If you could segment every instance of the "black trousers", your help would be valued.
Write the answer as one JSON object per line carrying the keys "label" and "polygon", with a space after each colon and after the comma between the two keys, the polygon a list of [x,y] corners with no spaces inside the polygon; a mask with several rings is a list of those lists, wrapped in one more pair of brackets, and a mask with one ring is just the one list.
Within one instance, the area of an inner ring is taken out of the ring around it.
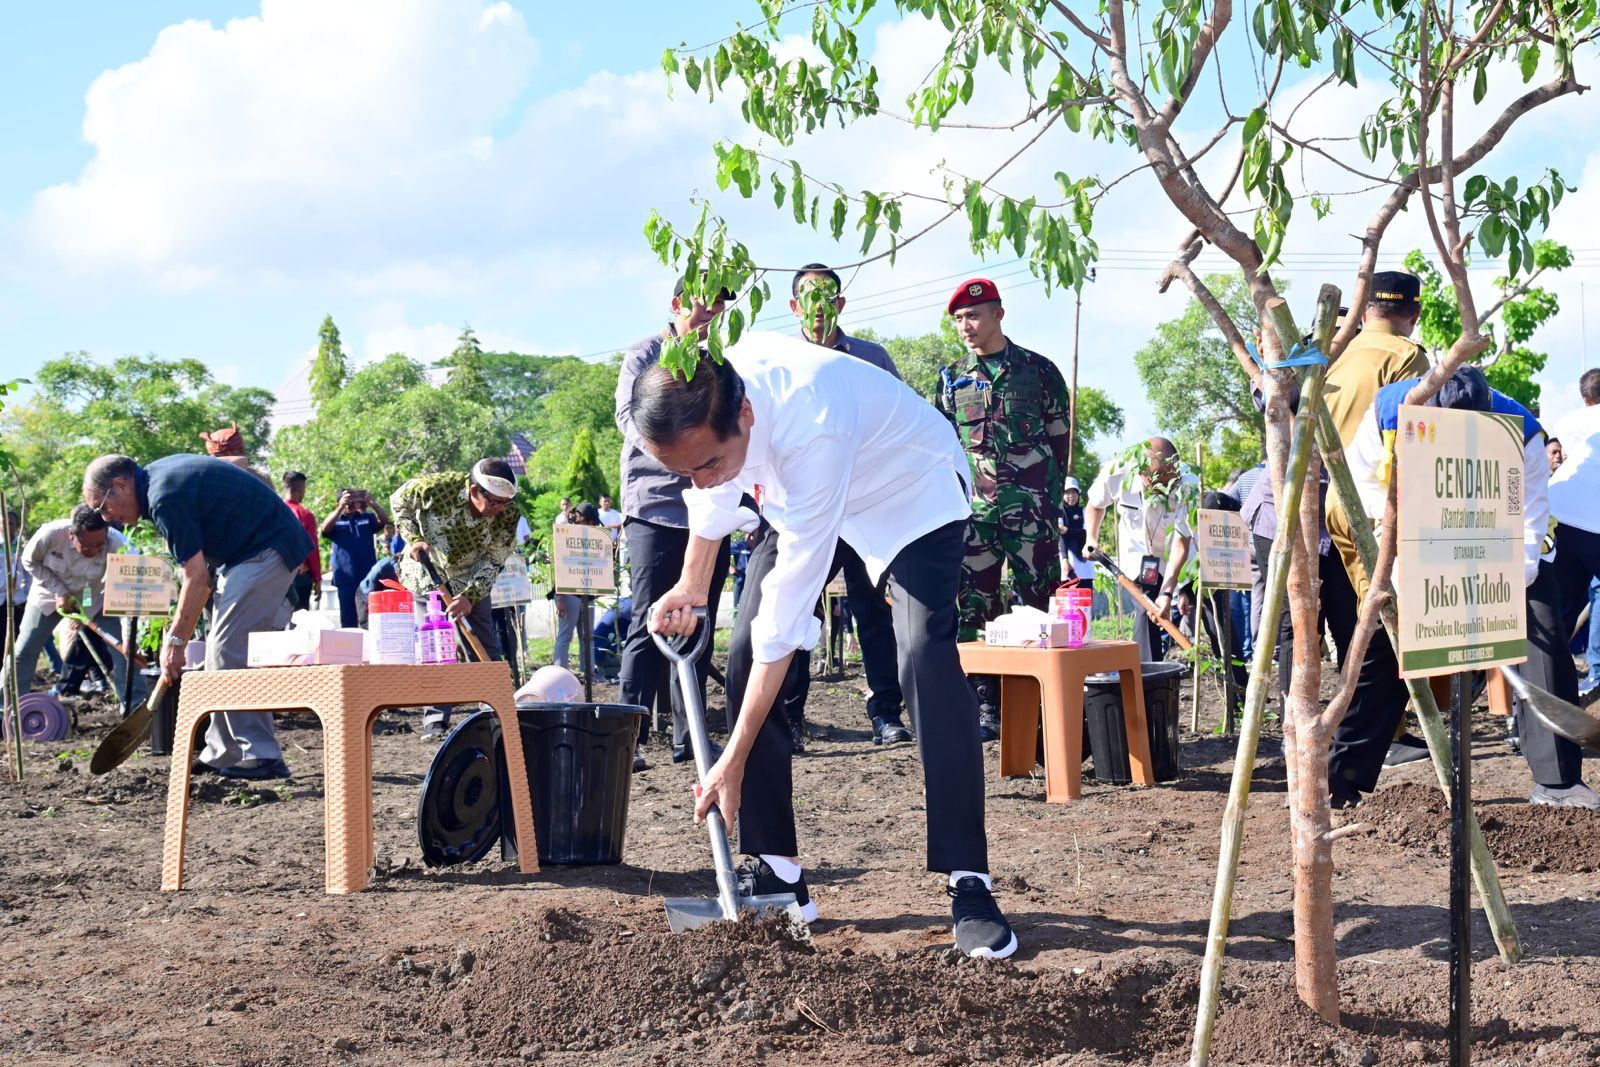
{"label": "black trousers", "polygon": [[[1342,672],[1346,654],[1358,620],[1359,608],[1355,593],[1337,550],[1330,549],[1329,553],[1318,556],[1320,590],[1319,607],[1319,626],[1325,627],[1334,642],[1338,667]],[[1292,681],[1294,644],[1291,615],[1286,602],[1280,616],[1276,654],[1280,694],[1287,694]],[[1269,560],[1273,542],[1267,538],[1255,537],[1254,541],[1257,557],[1264,575]]]}
{"label": "black trousers", "polygon": [[[627,516],[623,527],[629,550],[633,614],[621,655],[620,702],[652,708],[664,686],[671,702],[673,745],[686,744],[687,726],[677,687],[667,684],[667,663],[647,630],[651,605],[674,586],[681,575],[690,535],[687,529],[668,527]],[[718,552],[708,597],[708,615],[714,621],[729,567],[729,542],[724,538]],[[697,666],[703,707],[705,684],[712,651],[710,641]],[[640,742],[648,736],[650,718],[647,714],[641,726]]]}
{"label": "black trousers", "polygon": [[[984,815],[983,760],[977,724],[977,701],[961,667],[957,650],[958,617],[956,601],[965,546],[965,521],[938,528],[906,546],[887,567],[893,602],[891,623],[896,642],[900,687],[913,724],[924,771],[927,806],[927,866],[930,871],[988,870]],[[768,713],[747,761],[739,820],[739,849],[746,854],[798,855],[793,805],[792,748],[782,714]],[[775,536],[754,551],[747,568],[747,584],[730,655],[728,701],[730,725],[741,711],[750,668],[748,625],[760,609],[761,579],[776,560]],[[743,666],[734,668],[734,652],[740,644],[743,628]]]}
{"label": "black trousers", "polygon": [[1558,524],[1556,531],[1557,552],[1554,561],[1554,579],[1559,600],[1564,633],[1570,636],[1584,607],[1588,602],[1588,591],[1590,580],[1600,577],[1600,534],[1595,533],[1565,524]]}
{"label": "black trousers", "polygon": [[295,610],[309,610],[311,603],[313,588],[313,579],[309,573],[299,573],[295,577],[290,593],[290,598],[294,603]]}

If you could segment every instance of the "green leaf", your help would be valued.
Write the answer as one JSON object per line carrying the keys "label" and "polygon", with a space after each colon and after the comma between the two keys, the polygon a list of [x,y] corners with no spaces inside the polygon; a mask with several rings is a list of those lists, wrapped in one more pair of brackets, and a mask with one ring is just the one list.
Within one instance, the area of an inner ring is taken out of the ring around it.
{"label": "green leaf", "polygon": [[1258,107],[1251,112],[1244,122],[1243,139],[1247,145],[1253,142],[1265,124],[1267,116],[1264,109]]}
{"label": "green leaf", "polygon": [[774,208],[782,208],[786,193],[786,188],[784,184],[778,176],[775,170],[770,177],[773,186],[774,204]]}
{"label": "green leaf", "polygon": [[837,241],[841,236],[848,216],[848,204],[844,196],[837,196],[832,207],[830,226],[832,238]]}
{"label": "green leaf", "polygon": [[1477,65],[1473,89],[1473,104],[1480,104],[1486,95],[1488,87],[1487,60]]}
{"label": "green leaf", "polygon": [[1072,132],[1076,133],[1081,130],[1082,122],[1082,107],[1074,105],[1063,109],[1063,116],[1067,125]]}
{"label": "green leaf", "polygon": [[744,330],[745,318],[743,311],[739,307],[734,307],[727,312],[728,331],[728,343],[733,344],[737,343]]}
{"label": "green leaf", "polygon": [[693,92],[697,92],[701,82],[701,69],[695,58],[691,56],[683,68],[683,74],[685,82]]}
{"label": "green leaf", "polygon": [[1540,49],[1535,41],[1518,48],[1518,57],[1523,83],[1530,82],[1537,71],[1540,55]]}
{"label": "green leaf", "polygon": [[1479,243],[1486,255],[1492,258],[1498,258],[1504,248],[1507,230],[1503,221],[1496,216],[1485,218],[1479,230]]}
{"label": "green leaf", "polygon": [[1463,203],[1463,207],[1470,207],[1472,203],[1482,196],[1488,185],[1488,179],[1479,173],[1468,178],[1465,186]]}
{"label": "green leaf", "polygon": [[[806,221],[806,188],[804,178],[798,160],[791,163],[791,193],[795,223],[803,225]],[[813,207],[812,216],[814,226],[815,224],[815,211]]]}
{"label": "green leaf", "polygon": [[714,60],[714,78],[719,87],[723,84],[731,72],[732,68],[732,59],[725,44],[719,47]]}

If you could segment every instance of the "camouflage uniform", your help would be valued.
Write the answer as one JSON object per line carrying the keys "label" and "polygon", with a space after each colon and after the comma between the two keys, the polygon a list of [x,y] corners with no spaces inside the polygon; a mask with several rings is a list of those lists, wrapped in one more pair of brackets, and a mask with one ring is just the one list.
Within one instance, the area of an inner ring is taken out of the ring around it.
{"label": "camouflage uniform", "polygon": [[953,421],[973,469],[973,513],[968,527],[959,598],[960,640],[977,640],[986,622],[1003,612],[1000,596],[1002,564],[1009,563],[1012,585],[1024,603],[1044,609],[1062,575],[1057,545],[1057,519],[1061,512],[1068,446],[1069,392],[1059,369],[1045,357],[1008,341],[1003,351],[985,356],[969,355],[942,370],[937,406]]}

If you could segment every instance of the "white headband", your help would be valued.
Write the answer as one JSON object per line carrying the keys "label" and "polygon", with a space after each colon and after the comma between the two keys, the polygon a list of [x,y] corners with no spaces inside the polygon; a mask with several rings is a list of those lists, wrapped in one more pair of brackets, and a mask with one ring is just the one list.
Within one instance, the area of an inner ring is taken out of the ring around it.
{"label": "white headband", "polygon": [[470,475],[472,481],[488,494],[501,499],[509,500],[515,497],[518,491],[518,486],[515,478],[507,479],[486,473],[484,468],[488,460],[480,460],[473,468]]}

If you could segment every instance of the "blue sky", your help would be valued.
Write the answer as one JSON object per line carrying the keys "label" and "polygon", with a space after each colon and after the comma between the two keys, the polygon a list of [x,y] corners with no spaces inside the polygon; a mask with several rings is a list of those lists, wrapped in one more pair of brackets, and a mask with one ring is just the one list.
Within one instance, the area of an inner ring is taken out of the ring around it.
{"label": "blue sky", "polygon": [[[0,372],[24,377],[54,355],[83,348],[101,359],[132,352],[203,359],[223,381],[278,389],[305,361],[323,314],[332,313],[357,361],[399,350],[428,361],[444,354],[465,322],[492,347],[596,355],[659,328],[672,276],[650,258],[639,230],[651,207],[685,220],[692,192],[714,192],[711,144],[720,136],[747,138],[733,102],[667,96],[657,62],[665,45],[711,41],[757,11],[753,3],[557,5],[460,1],[71,2],[5,5],[0,18]],[[1183,226],[1148,181],[1133,177],[1104,202],[1096,226],[1104,267],[1084,301],[1082,381],[1105,388],[1129,413],[1129,437],[1156,429],[1130,358],[1160,320],[1182,312],[1182,295],[1155,293],[1155,280]],[[1592,94],[1547,108],[1492,157],[1495,173],[1530,175],[1551,164],[1584,187],[1558,214],[1556,234],[1585,252],[1555,286],[1568,311],[1536,341],[1552,352],[1546,410],[1568,408],[1585,340],[1579,298],[1586,295],[1591,364],[1600,360],[1600,237],[1594,236],[1600,108]],[[1009,257],[980,263],[954,229],[850,280],[846,320],[895,334],[935,329],[942,300],[963,276],[986,273],[1001,282],[1012,338],[1065,363],[1071,344],[1072,300],[1047,297]],[[870,125],[809,140],[790,153],[850,187],[940,189],[940,165],[976,174],[1015,143],[962,130],[927,133]],[[1358,234],[1375,204],[1370,195],[1339,198],[1330,219],[1296,225],[1283,272],[1306,302],[1324,278],[1348,284]],[[773,211],[764,189],[750,205],[717,197],[761,262],[779,266],[854,255]],[[1050,189],[1055,169],[1109,179],[1128,168],[1127,153],[1056,132],[1009,176],[1012,193]],[[894,99],[926,72],[936,31],[877,16],[865,36]],[[1316,97],[1296,120],[1305,131],[1337,133],[1379,97],[1374,86]],[[1015,118],[1018,99],[1005,85],[974,97],[976,115]],[[1398,222],[1385,265],[1424,242],[1419,216]],[[1198,100],[1184,119],[1197,138],[1218,106]],[[1347,186],[1313,161],[1305,181],[1321,190]],[[1502,78],[1491,105],[1518,88]],[[1486,295],[1493,269],[1474,275]]]}

